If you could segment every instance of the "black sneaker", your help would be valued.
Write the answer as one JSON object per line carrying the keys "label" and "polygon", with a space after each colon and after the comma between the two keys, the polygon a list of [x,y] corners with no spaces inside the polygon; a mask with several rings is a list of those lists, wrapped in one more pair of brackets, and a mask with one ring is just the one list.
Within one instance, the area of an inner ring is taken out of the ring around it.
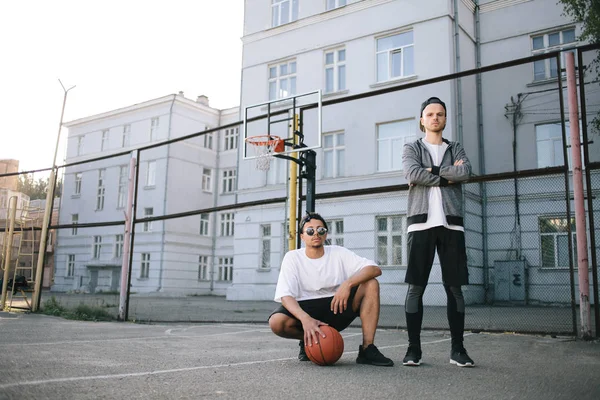
{"label": "black sneaker", "polygon": [[309,361],[309,359],[305,351],[305,349],[303,341],[300,341],[299,344],[300,350],[298,356],[299,361]]}
{"label": "black sneaker", "polygon": [[394,364],[392,360],[384,356],[373,343],[369,345],[364,350],[362,345],[359,346],[359,352],[356,361],[359,364],[366,364],[378,366],[393,366]]}
{"label": "black sneaker", "polygon": [[415,346],[409,346],[407,350],[406,354],[403,360],[403,365],[406,366],[419,366],[421,362],[422,354],[422,353],[421,349]]}
{"label": "black sneaker", "polygon": [[459,349],[453,349],[451,352],[450,364],[456,365],[460,367],[474,367],[474,362],[468,355],[466,350],[463,347]]}

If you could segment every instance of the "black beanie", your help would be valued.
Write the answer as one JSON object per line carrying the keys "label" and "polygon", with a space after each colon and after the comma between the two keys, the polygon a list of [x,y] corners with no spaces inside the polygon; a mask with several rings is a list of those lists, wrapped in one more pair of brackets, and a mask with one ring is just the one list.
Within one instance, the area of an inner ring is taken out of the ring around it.
{"label": "black beanie", "polygon": [[[420,111],[419,118],[421,118],[424,110],[428,105],[433,104],[439,104],[443,107],[445,112],[447,112],[445,103],[440,99],[437,97],[431,97],[422,103]],[[419,127],[422,132],[425,132],[425,129],[423,125],[419,121]]]}

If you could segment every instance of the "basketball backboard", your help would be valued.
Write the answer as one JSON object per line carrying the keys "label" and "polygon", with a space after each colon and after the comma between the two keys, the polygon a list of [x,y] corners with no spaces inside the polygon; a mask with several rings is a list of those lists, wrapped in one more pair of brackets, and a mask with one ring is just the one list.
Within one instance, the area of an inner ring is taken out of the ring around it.
{"label": "basketball backboard", "polygon": [[282,155],[314,149],[321,147],[322,131],[322,101],[321,90],[301,94],[244,107],[243,122],[243,159],[248,160],[256,159],[260,157],[247,142],[258,136],[262,136],[261,141],[269,140],[273,137],[282,139],[284,143],[283,150],[275,153]]}

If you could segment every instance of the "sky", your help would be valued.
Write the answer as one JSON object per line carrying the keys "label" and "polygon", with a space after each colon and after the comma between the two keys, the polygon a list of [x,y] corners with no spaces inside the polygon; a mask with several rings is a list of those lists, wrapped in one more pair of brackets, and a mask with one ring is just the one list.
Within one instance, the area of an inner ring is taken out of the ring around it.
{"label": "sky", "polygon": [[[19,159],[19,171],[46,168],[52,166],[57,141],[64,91],[59,79],[68,91],[63,122],[113,110],[181,91],[190,99],[195,100],[198,95],[208,95],[211,106],[222,109],[239,106],[244,0],[20,0],[0,2],[0,116],[1,125],[0,159]],[[63,164],[68,129],[62,128],[56,165]]]}

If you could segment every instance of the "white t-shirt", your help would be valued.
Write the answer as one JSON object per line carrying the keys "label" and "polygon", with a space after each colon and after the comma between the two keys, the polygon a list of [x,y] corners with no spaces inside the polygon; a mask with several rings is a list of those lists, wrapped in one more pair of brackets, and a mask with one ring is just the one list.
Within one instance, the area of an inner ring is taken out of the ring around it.
{"label": "white t-shirt", "polygon": [[[424,223],[411,224],[408,228],[408,232],[427,230],[428,229],[439,226],[443,226],[449,229],[461,231],[465,231],[462,226],[448,224],[446,218],[443,208],[441,189],[440,187],[430,187],[428,202],[428,220]],[[433,161],[433,165],[438,166],[440,165],[444,154],[449,144],[443,142],[439,145],[431,144],[424,139],[420,139],[431,155]]]}
{"label": "white t-shirt", "polygon": [[281,302],[281,297],[290,296],[299,301],[333,296],[341,283],[345,281],[366,266],[372,265],[376,266],[374,261],[361,257],[344,247],[332,245],[333,246],[324,246],[324,255],[317,259],[312,259],[307,256],[305,248],[290,251],[284,256],[277,284],[274,301]]}

